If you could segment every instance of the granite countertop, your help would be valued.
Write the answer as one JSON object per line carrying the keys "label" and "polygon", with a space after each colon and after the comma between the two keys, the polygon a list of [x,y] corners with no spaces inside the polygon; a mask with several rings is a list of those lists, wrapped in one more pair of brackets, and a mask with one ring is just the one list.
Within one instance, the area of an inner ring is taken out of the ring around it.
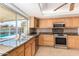
{"label": "granite countertop", "polygon": [[21,42],[16,45],[18,46],[10,46],[0,45],[0,56],[7,54],[7,52],[8,52],[16,48],[17,47],[18,47],[28,41],[32,38],[36,36],[37,36],[37,34],[35,35],[27,35],[27,37],[23,40],[19,41]]}

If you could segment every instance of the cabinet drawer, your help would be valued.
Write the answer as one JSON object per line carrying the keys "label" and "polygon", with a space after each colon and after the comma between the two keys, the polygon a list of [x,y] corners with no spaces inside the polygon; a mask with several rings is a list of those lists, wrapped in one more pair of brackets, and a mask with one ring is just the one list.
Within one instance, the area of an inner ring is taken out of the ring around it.
{"label": "cabinet drawer", "polygon": [[42,41],[50,42],[54,42],[54,40],[53,39],[49,40],[51,39],[45,39]]}
{"label": "cabinet drawer", "polygon": [[54,46],[54,42],[49,42],[45,41],[44,44],[45,45],[50,46]]}

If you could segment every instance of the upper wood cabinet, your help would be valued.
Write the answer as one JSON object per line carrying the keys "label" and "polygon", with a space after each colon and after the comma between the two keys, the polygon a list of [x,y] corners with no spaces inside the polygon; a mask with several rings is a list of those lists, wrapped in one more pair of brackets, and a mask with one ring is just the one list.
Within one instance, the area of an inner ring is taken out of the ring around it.
{"label": "upper wood cabinet", "polygon": [[40,24],[39,28],[52,28],[53,27],[52,20],[53,19],[42,19],[39,21]]}
{"label": "upper wood cabinet", "polygon": [[68,36],[67,40],[67,44],[68,48],[79,48],[79,36]]}
{"label": "upper wood cabinet", "polygon": [[72,18],[65,18],[65,26],[69,28],[72,27],[73,27],[73,22]]}
{"label": "upper wood cabinet", "polygon": [[38,28],[39,26],[39,19],[37,19],[37,18],[32,16],[31,18],[30,16],[30,28]]}
{"label": "upper wood cabinet", "polygon": [[62,18],[57,18],[53,19],[41,19],[40,22],[40,28],[53,28],[53,24],[56,23],[64,23],[64,19]]}
{"label": "upper wood cabinet", "polygon": [[55,41],[53,35],[49,34],[40,34],[39,39],[39,45],[52,46],[54,46]]}
{"label": "upper wood cabinet", "polygon": [[69,27],[73,28],[72,27],[74,28],[79,27],[79,17],[66,17],[62,18],[58,18],[48,19],[40,19],[39,24],[40,22],[39,27],[40,28],[53,28],[53,24],[56,23],[65,23],[66,27],[71,28]]}
{"label": "upper wood cabinet", "polygon": [[79,17],[71,17],[69,18],[65,18],[65,21],[66,27],[70,27],[68,28],[72,27],[70,28],[74,27],[72,28],[79,27]]}
{"label": "upper wood cabinet", "polygon": [[54,24],[55,23],[65,23],[64,18],[54,18],[56,19],[52,19],[52,23]]}
{"label": "upper wood cabinet", "polygon": [[73,27],[79,27],[79,17],[74,17],[72,18],[73,22]]}

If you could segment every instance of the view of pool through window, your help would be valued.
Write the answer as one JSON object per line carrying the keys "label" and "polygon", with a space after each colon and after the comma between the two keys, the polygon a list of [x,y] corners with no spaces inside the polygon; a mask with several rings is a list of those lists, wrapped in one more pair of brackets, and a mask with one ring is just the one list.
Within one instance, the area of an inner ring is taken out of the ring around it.
{"label": "view of pool through window", "polygon": [[[3,15],[3,17],[0,16],[2,18],[0,19],[0,45],[6,45],[6,46],[16,46],[18,41],[19,42],[19,40],[21,40],[22,38],[20,39],[21,35],[23,34],[25,35],[29,33],[29,29],[28,29],[28,22],[30,21],[24,17],[16,13],[14,11],[12,11],[1,5],[0,5],[0,9],[2,9],[2,11],[0,11],[1,13],[3,13],[2,15]],[[3,10],[4,10],[4,11]],[[5,12],[5,13],[4,13]],[[3,14],[4,14],[4,15]]]}
{"label": "view of pool through window", "polygon": [[[13,46],[16,45],[16,36],[18,33],[20,35],[25,32],[27,33],[27,30],[25,30],[25,28],[23,26],[27,25],[25,23],[27,23],[27,20],[19,20],[17,21],[18,32],[16,33],[16,24],[15,23],[16,23],[16,21],[8,21],[8,22],[3,22],[3,23],[1,23],[2,24],[0,31],[1,32],[0,38],[1,40],[0,41],[2,41],[2,42],[0,42],[0,44],[4,44],[4,45],[10,45],[10,46]],[[5,29],[2,29],[5,28]],[[27,29],[27,28],[26,29]]]}

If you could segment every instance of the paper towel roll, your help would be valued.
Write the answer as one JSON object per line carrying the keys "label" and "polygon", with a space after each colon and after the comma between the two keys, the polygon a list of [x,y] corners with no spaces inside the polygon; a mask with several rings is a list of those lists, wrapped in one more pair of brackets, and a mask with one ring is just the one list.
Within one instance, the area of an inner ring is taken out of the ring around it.
{"label": "paper towel roll", "polygon": [[20,37],[19,34],[17,34],[15,39],[18,40],[19,40]]}

